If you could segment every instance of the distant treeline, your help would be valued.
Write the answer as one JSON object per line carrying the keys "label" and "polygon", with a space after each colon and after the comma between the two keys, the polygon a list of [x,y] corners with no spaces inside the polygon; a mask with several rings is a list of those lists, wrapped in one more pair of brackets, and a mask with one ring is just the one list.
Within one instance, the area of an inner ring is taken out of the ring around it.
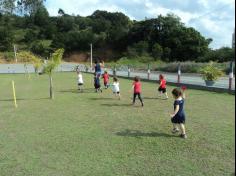
{"label": "distant treeline", "polygon": [[211,60],[221,62],[229,61],[234,58],[234,49],[226,47],[216,50],[209,49],[209,45],[213,40],[204,37],[194,28],[185,26],[177,15],[171,14],[141,21],[136,21],[130,20],[124,13],[112,13],[105,11],[96,11],[90,16],[85,17],[66,14],[62,9],[58,9],[58,16],[54,17],[50,17],[48,12],[43,3],[43,0],[21,0],[16,3],[15,0],[0,0],[0,51],[4,52],[11,51],[15,43],[20,50],[29,50],[38,55],[44,57],[48,57],[52,51],[58,48],[64,48],[67,53],[76,51],[89,52],[91,42],[96,51],[113,51],[112,57],[106,58],[110,61],[116,60],[124,56],[131,58],[149,57],[153,60],[161,60],[169,62],[178,61],[188,61],[207,62]]}

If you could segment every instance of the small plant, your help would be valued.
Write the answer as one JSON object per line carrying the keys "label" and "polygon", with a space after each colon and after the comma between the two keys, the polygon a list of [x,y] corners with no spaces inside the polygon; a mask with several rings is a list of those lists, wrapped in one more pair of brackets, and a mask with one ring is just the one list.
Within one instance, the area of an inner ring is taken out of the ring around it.
{"label": "small plant", "polygon": [[59,49],[55,51],[52,55],[50,59],[47,64],[47,65],[44,66],[43,73],[48,74],[50,83],[49,87],[50,85],[50,98],[53,99],[54,99],[53,86],[52,77],[53,69],[54,71],[56,67],[60,64],[64,53],[64,49]]}
{"label": "small plant", "polygon": [[201,75],[202,73],[202,78],[206,81],[215,81],[219,79],[220,77],[224,75],[224,74],[221,70],[214,66],[212,62],[210,64],[204,67],[200,70]]}
{"label": "small plant", "polygon": [[38,73],[39,68],[42,66],[42,60],[37,56],[30,52],[26,51],[21,51],[23,52],[19,52],[18,57],[18,59],[19,61],[24,63],[25,73],[28,73],[28,77],[30,78],[30,75],[28,71],[27,66],[29,64],[33,64],[34,70],[35,68],[35,73]]}

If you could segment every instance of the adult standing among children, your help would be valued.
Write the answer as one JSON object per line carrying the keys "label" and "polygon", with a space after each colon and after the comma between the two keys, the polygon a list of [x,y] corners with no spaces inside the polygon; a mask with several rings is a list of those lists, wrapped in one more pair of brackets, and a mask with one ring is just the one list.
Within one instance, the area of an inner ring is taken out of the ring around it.
{"label": "adult standing among children", "polygon": [[102,68],[103,68],[105,64],[104,65],[104,61],[102,61],[96,60],[95,62],[95,66],[94,67],[96,76],[100,78],[100,77],[102,73]]}

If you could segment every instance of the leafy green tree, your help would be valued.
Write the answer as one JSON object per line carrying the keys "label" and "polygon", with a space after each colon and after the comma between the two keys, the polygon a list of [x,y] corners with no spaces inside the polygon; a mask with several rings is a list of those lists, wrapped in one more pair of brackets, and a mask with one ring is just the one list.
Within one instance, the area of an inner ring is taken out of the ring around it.
{"label": "leafy green tree", "polygon": [[34,20],[34,24],[38,26],[43,27],[47,26],[49,22],[49,14],[47,10],[44,6],[39,6],[33,15]]}
{"label": "leafy green tree", "polygon": [[13,50],[14,35],[13,34],[12,30],[10,26],[5,26],[7,27],[0,27],[0,51],[8,51]]}
{"label": "leafy green tree", "polygon": [[205,57],[204,56],[202,61],[208,62],[209,61],[225,62],[234,60],[235,58],[235,53],[234,49],[228,47],[224,47],[214,50],[209,51]]}
{"label": "leafy green tree", "polygon": [[0,0],[0,13],[3,14],[10,14],[12,15],[14,11],[15,7],[15,1],[17,0]]}
{"label": "leafy green tree", "polygon": [[169,59],[171,55],[171,49],[167,47],[166,46],[163,50],[163,60],[165,61],[169,61]]}
{"label": "leafy green tree", "polygon": [[47,1],[45,0],[18,0],[17,2],[17,6],[21,13],[24,14],[31,15],[35,13],[38,9],[38,8],[43,6],[44,1]]}
{"label": "leafy green tree", "polygon": [[148,49],[149,47],[148,42],[144,41],[140,41],[140,42],[134,44],[133,46],[136,50],[136,51],[140,57],[141,56],[142,56],[148,53]]}
{"label": "leafy green tree", "polygon": [[155,60],[160,59],[162,58],[163,54],[163,50],[162,46],[157,43],[153,46],[152,50],[152,54],[155,59]]}
{"label": "leafy green tree", "polygon": [[67,15],[66,15],[59,17],[57,20],[57,28],[59,32],[68,32],[73,29],[74,19],[74,17]]}
{"label": "leafy green tree", "polygon": [[34,41],[31,46],[30,49],[33,53],[41,56],[46,57],[44,58],[48,57],[51,51],[51,48],[50,47],[46,45],[44,41],[40,41],[36,40],[38,41]]}
{"label": "leafy green tree", "polygon": [[46,66],[44,67],[43,72],[44,73],[49,75],[50,85],[50,98],[53,99],[54,99],[53,87],[53,83],[52,74],[54,69],[60,64],[64,53],[64,49],[59,49],[55,51],[52,55]]}
{"label": "leafy green tree", "polygon": [[26,43],[30,43],[38,39],[39,30],[38,32],[38,30],[28,29],[26,32],[25,37],[24,35],[24,40]]}

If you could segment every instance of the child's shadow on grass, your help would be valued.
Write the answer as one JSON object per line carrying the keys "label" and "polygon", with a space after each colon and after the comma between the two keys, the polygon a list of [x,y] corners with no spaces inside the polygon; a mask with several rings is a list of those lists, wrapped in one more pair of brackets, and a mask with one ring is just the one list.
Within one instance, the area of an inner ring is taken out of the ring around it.
{"label": "child's shadow on grass", "polygon": [[153,100],[157,100],[159,98],[155,97],[143,97],[143,99]]}
{"label": "child's shadow on grass", "polygon": [[72,89],[62,90],[58,91],[61,93],[79,93],[77,94],[86,93],[95,93],[95,89],[91,88],[87,88],[87,89],[80,90],[76,89]]}
{"label": "child's shadow on grass", "polygon": [[166,138],[174,137],[178,137],[176,136],[164,133],[154,132],[142,132],[138,130],[131,130],[127,129],[127,130],[121,132],[117,132],[116,135],[120,136],[129,137],[134,137],[138,138],[145,137],[168,137]]}
{"label": "child's shadow on grass", "polygon": [[116,103],[112,103],[110,104],[101,104],[101,106],[112,107],[125,107],[132,106],[132,104],[120,104]]}
{"label": "child's shadow on grass", "polygon": [[143,97],[144,101],[145,99],[148,100],[167,100],[169,99],[158,97]]}
{"label": "child's shadow on grass", "polygon": [[113,98],[109,98],[102,97],[98,98],[88,98],[91,100],[116,100]]}

